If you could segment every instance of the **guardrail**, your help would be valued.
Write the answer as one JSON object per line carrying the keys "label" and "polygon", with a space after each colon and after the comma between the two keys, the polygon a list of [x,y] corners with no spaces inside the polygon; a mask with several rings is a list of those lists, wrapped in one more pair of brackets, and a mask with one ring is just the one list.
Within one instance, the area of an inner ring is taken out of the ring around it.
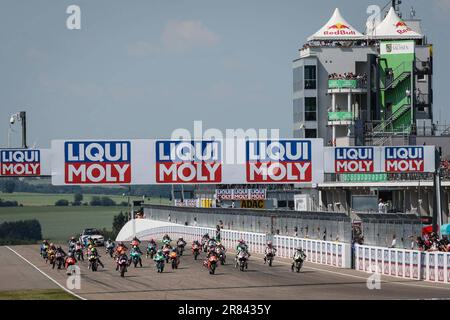
{"label": "guardrail", "polygon": [[355,245],[355,269],[371,273],[375,272],[379,274],[411,279],[445,283],[450,283],[450,253],[446,252],[425,252],[421,251],[378,247],[359,245]]}
{"label": "guardrail", "polygon": [[[300,246],[306,252],[308,262],[328,265],[343,268],[351,268],[350,257],[351,259],[350,245],[345,243],[325,241],[275,235],[273,238],[274,245],[277,249],[277,255],[283,258],[291,258],[296,248]],[[134,223],[136,224],[135,228],[140,231],[136,232],[136,236],[142,240],[148,240],[151,238],[162,238],[166,233],[173,238],[183,237],[187,241],[200,240],[203,235],[207,232],[212,238],[215,234],[215,228],[187,226],[171,224],[143,229],[139,224],[147,224],[150,222],[146,219],[136,219]],[[248,245],[251,253],[263,254],[267,241],[272,236],[261,233],[229,230],[221,230],[221,242],[228,248],[234,248],[237,244],[239,239],[244,239]],[[120,232],[120,237],[115,240],[131,240],[133,227],[132,228],[133,221],[129,221]]]}

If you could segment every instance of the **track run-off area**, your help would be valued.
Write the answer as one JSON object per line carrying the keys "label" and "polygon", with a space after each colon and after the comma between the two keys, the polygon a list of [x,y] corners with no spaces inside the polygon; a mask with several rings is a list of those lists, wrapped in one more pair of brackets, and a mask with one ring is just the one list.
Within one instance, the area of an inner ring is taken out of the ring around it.
{"label": "track run-off area", "polygon": [[[39,245],[26,245],[21,246],[0,247],[0,270],[6,270],[0,274],[0,290],[13,290],[59,287],[71,292],[81,299],[172,299],[176,300],[247,299],[267,300],[282,299],[336,299],[341,300],[358,299],[450,299],[450,285],[411,280],[381,275],[380,289],[369,289],[366,284],[370,274],[349,269],[342,269],[306,262],[300,273],[292,272],[289,260],[276,257],[272,267],[264,263],[262,255],[253,254],[249,261],[248,270],[243,272],[234,267],[234,253],[227,252],[227,261],[225,265],[219,265],[214,275],[210,275],[202,263],[206,253],[201,254],[196,261],[187,247],[177,270],[172,270],[170,264],[166,264],[163,274],[157,273],[154,262],[143,255],[143,268],[130,266],[123,279],[115,268],[115,260],[106,255],[104,247],[98,247],[104,267],[95,272],[89,270],[87,260],[78,263],[81,270],[81,288],[72,290],[66,288],[67,277],[66,270],[53,269],[39,256]],[[147,242],[143,242],[140,249],[145,252]]]}

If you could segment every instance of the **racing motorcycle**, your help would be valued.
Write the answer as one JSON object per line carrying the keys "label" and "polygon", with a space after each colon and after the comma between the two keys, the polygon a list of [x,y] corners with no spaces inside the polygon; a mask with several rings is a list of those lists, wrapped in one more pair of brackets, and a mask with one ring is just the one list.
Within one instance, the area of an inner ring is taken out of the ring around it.
{"label": "racing motorcycle", "polygon": [[66,259],[65,263],[65,267],[67,271],[67,274],[70,275],[74,273],[75,271],[73,267],[71,266],[75,266],[76,262],[75,258],[72,256],[68,256]]}
{"label": "racing motorcycle", "polygon": [[299,273],[302,267],[303,263],[306,258],[306,254],[302,253],[302,254],[298,256],[294,256],[293,262],[291,268],[292,271],[296,270],[297,273]]}
{"label": "racing motorcycle", "polygon": [[55,255],[55,262],[53,265],[53,269],[55,267],[55,263],[56,263],[58,269],[61,269],[63,267],[64,263],[64,254],[61,252],[57,251]]}
{"label": "racing motorcycle", "polygon": [[197,259],[200,253],[200,249],[198,244],[193,244],[191,250],[192,248],[193,257],[194,255],[194,260],[198,260]]}
{"label": "racing motorcycle", "polygon": [[88,268],[92,270],[94,272],[98,270],[98,257],[96,255],[90,254],[88,260],[89,260],[89,264]]}
{"label": "racing motorcycle", "polygon": [[168,263],[169,263],[169,256],[171,249],[167,247],[163,248],[163,254],[165,258],[165,262]]}
{"label": "racing motorcycle", "polygon": [[49,248],[48,253],[48,260],[53,269],[54,269],[56,261],[55,253],[54,250],[50,250]]}
{"label": "racing motorcycle", "polygon": [[133,264],[136,269],[138,262],[141,268],[142,266],[141,252],[135,250],[130,253],[131,262],[132,260]]}
{"label": "racing motorcycle", "polygon": [[164,269],[164,265],[165,261],[164,259],[160,259],[156,261],[157,272],[160,273],[162,273]]}
{"label": "racing motorcycle", "polygon": [[275,254],[274,250],[272,249],[270,250],[266,253],[266,261],[270,267],[271,266],[272,266],[273,261]]}
{"label": "racing motorcycle", "polygon": [[179,256],[178,258],[177,252],[172,251],[169,255],[171,263],[172,269],[177,269],[180,261],[179,260]]}
{"label": "racing motorcycle", "polygon": [[218,247],[217,246],[216,251],[218,255],[218,258],[222,266],[223,264],[224,266],[226,259],[226,257],[225,250]]}
{"label": "racing motorcycle", "polygon": [[111,258],[113,258],[114,252],[114,247],[113,243],[110,243],[106,248],[106,254],[109,254]]}
{"label": "racing motorcycle", "polygon": [[208,259],[204,261],[204,263],[207,268],[208,269],[210,274],[215,274],[215,269],[216,271],[218,261],[218,257],[214,255],[211,255]]}
{"label": "racing motorcycle", "polygon": [[150,257],[152,260],[153,258],[156,253],[156,245],[152,245],[147,247],[146,256],[148,258]]}
{"label": "racing motorcycle", "polygon": [[125,254],[121,254],[117,259],[117,263],[119,268],[118,267],[121,277],[124,277],[125,272],[127,272],[128,260],[127,256]]}
{"label": "racing motorcycle", "polygon": [[240,271],[245,271],[243,270],[248,269],[248,260],[247,253],[244,251],[240,251],[236,259],[237,260],[236,263],[235,267],[238,267],[239,265]]}
{"label": "racing motorcycle", "polygon": [[84,261],[84,258],[83,249],[81,245],[76,245],[75,250],[75,255],[77,260],[80,261],[80,260]]}
{"label": "racing motorcycle", "polygon": [[177,251],[178,251],[180,256],[184,255],[183,254],[184,249],[185,245],[184,242],[180,241],[177,244]]}

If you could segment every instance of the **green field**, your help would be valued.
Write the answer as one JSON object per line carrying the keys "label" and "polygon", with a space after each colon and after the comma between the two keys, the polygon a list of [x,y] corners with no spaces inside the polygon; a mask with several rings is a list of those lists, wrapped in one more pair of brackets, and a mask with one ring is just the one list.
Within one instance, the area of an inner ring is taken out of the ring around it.
{"label": "green field", "polygon": [[[74,194],[53,194],[31,193],[16,192],[11,194],[7,193],[0,193],[0,199],[2,199],[5,201],[16,201],[24,206],[49,206],[54,205],[57,200],[64,199],[70,202],[74,201]],[[83,202],[89,203],[93,196],[106,196],[110,198],[118,204],[122,202],[128,202],[128,197],[125,197],[117,195],[103,195],[83,194]],[[169,204],[169,200],[165,198],[150,198],[150,201],[147,197],[145,201],[147,203],[156,203]],[[130,197],[130,200],[142,200],[142,197]]]}
{"label": "green field", "polygon": [[31,206],[29,207],[22,207],[0,208],[0,223],[11,221],[36,219],[41,223],[43,237],[54,242],[63,241],[67,241],[71,236],[75,236],[81,232],[84,228],[112,229],[113,217],[121,211],[125,212],[129,209],[125,207],[93,207],[89,206],[71,207],[39,206]]}
{"label": "green field", "polygon": [[7,291],[0,291],[0,300],[79,300],[75,296],[71,295],[60,289],[43,289],[41,290],[29,290]]}

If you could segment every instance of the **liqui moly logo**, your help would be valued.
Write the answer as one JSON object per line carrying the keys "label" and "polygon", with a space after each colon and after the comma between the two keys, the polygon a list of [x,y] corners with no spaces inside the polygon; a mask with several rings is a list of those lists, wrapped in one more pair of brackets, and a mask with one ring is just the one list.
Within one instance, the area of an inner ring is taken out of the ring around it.
{"label": "liqui moly logo", "polygon": [[156,141],[156,179],[158,183],[220,183],[222,180],[221,141]]}
{"label": "liqui moly logo", "polygon": [[247,182],[290,182],[295,183],[308,182],[312,182],[312,163],[311,159],[312,149],[311,141],[286,140],[274,141],[266,140],[268,141],[246,141],[246,176]]}
{"label": "liqui moly logo", "polygon": [[40,157],[40,150],[1,150],[0,155],[0,175],[5,176],[36,176],[40,175],[41,170]]}
{"label": "liqui moly logo", "polygon": [[64,148],[65,158],[65,183],[84,184],[122,184],[131,182],[131,145],[129,141],[78,141],[74,142],[65,142]]}
{"label": "liqui moly logo", "polygon": [[424,172],[424,147],[385,147],[385,172]]}
{"label": "liqui moly logo", "polygon": [[361,147],[353,147],[345,148],[339,147],[335,149],[335,173],[357,173],[374,172],[374,149],[370,147],[371,148]]}

